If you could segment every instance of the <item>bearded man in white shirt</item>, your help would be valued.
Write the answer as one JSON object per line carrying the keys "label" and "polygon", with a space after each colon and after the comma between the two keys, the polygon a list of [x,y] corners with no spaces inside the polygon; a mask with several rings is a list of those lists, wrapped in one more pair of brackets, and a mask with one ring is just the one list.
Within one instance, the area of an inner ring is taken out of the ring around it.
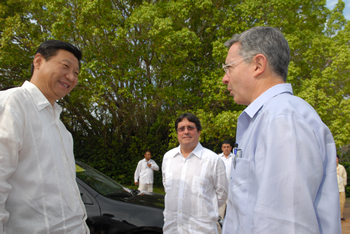
{"label": "bearded man in white shirt", "polygon": [[199,142],[200,133],[202,128],[198,117],[190,113],[186,113],[181,115],[176,119],[175,124],[179,146],[169,151],[164,155],[162,167],[163,184],[166,192],[165,199],[164,222],[163,233],[185,234],[186,233],[206,233],[210,234],[217,233],[218,207],[225,203],[227,196],[227,180],[225,170],[225,165],[218,155],[212,151],[203,147]]}
{"label": "bearded man in white shirt", "polygon": [[225,74],[223,81],[227,86],[236,103],[247,106],[238,119],[236,137],[240,154],[234,159],[229,188],[228,204],[223,229],[224,234],[237,233],[313,233],[336,234],[341,233],[339,199],[336,171],[336,149],[332,134],[326,125],[322,121],[315,110],[305,101],[293,95],[292,85],[286,82],[290,57],[290,49],[287,41],[279,30],[271,27],[255,27],[236,35],[224,44],[229,48],[226,63],[223,67]]}
{"label": "bearded man in white shirt", "polygon": [[[222,152],[223,153],[219,154],[220,157],[223,161],[225,165],[226,177],[227,177],[228,185],[230,180],[231,175],[231,171],[233,159],[232,148],[233,148],[230,141],[228,140],[224,140],[222,143],[222,148],[221,146]],[[220,208],[219,206],[219,215],[222,219],[223,220],[225,215],[227,203],[226,201]]]}
{"label": "bearded man in white shirt", "polygon": [[138,190],[142,191],[153,192],[154,172],[155,171],[159,171],[159,167],[155,161],[151,159],[151,152],[147,150],[144,156],[145,158],[139,161],[136,169],[134,175],[134,181],[135,185],[139,185]]}
{"label": "bearded man in white shirt", "polygon": [[70,233],[89,233],[86,223],[86,213],[76,181],[75,164],[73,152],[73,139],[59,118],[62,109],[55,101],[68,94],[77,85],[80,68],[80,60],[82,55],[79,49],[72,45],[63,41],[49,40],[40,45],[33,60],[32,69],[32,76],[30,82],[26,81],[21,87],[15,88],[0,92],[0,233],[14,234],[23,233],[49,233],[53,234]]}

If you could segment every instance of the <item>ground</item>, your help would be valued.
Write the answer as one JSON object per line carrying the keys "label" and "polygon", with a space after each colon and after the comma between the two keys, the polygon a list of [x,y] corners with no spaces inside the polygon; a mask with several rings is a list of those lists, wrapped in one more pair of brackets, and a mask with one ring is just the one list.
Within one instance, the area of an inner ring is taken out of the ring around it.
{"label": "ground", "polygon": [[342,229],[342,233],[345,234],[350,234],[350,198],[347,198],[346,201],[344,211],[344,219],[345,217],[346,221],[341,221]]}

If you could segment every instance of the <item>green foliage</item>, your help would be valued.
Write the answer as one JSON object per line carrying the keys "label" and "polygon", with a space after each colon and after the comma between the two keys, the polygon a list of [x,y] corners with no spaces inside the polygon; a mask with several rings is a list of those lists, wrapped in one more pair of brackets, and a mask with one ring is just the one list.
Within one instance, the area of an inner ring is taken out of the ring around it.
{"label": "green foliage", "polygon": [[[143,158],[144,150],[149,149],[159,166],[165,151],[177,145],[174,121],[179,114],[189,111],[199,116],[202,122],[201,143],[219,153],[221,142],[226,139],[235,141],[235,129],[238,116],[245,107],[235,104],[221,81],[223,74],[221,66],[228,52],[223,43],[233,35],[254,26],[265,25],[277,27],[285,34],[291,49],[291,59],[288,80],[293,86],[295,94],[307,100],[317,111],[333,133],[338,149],[344,150],[350,143],[349,102],[349,54],[350,23],[343,17],[344,2],[340,0],[336,8],[330,12],[325,6],[326,0],[247,0],[243,1],[195,0],[161,1],[119,0],[25,0],[21,1],[5,0],[0,3],[0,88],[10,85],[19,85],[31,77],[29,68],[36,49],[43,40],[50,39],[65,40],[79,47],[83,53],[82,67],[78,85],[71,93],[59,101],[64,107],[61,118],[74,137],[76,157],[100,170],[123,184],[132,184],[134,171],[139,160]],[[161,172],[155,172],[155,184],[161,187]]]}
{"label": "green foliage", "polygon": [[340,164],[344,166],[346,170],[347,174],[347,186],[345,187],[346,197],[350,197],[350,163],[348,162],[341,162]]}

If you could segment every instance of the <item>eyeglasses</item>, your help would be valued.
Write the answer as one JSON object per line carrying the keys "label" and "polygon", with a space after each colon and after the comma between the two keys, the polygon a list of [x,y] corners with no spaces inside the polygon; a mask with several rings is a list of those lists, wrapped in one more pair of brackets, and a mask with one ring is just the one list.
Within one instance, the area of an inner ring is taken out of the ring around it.
{"label": "eyeglasses", "polygon": [[222,64],[222,68],[223,68],[226,74],[228,74],[229,68],[230,67],[234,64],[245,59],[250,58],[253,56],[248,56],[250,57],[245,57],[239,60],[232,62],[228,64]]}
{"label": "eyeglasses", "polygon": [[189,131],[192,131],[198,127],[194,126],[184,126],[176,129],[178,130],[176,131],[180,132],[184,132],[187,127],[188,132]]}

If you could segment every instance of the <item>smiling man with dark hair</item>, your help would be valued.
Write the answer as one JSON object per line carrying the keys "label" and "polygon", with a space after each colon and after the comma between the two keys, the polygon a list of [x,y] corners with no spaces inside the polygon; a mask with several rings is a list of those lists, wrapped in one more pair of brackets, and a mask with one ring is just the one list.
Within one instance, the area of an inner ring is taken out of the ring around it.
{"label": "smiling man with dark hair", "polygon": [[165,221],[163,229],[164,233],[206,233],[210,234],[217,233],[218,207],[225,203],[227,196],[227,182],[224,163],[217,154],[210,150],[205,148],[199,143],[199,139],[202,128],[198,117],[190,113],[186,113],[181,115],[176,119],[175,124],[179,146],[169,151],[164,155],[162,167],[163,183],[166,192],[165,201],[164,219]]}
{"label": "smiling man with dark hair", "polygon": [[49,233],[53,234],[70,233],[90,233],[85,223],[86,211],[81,199],[79,190],[76,183],[75,162],[73,152],[73,139],[59,118],[62,108],[55,102],[70,93],[73,88],[77,85],[80,68],[81,51],[69,43],[61,41],[50,40],[41,44],[33,60],[31,81],[27,81],[20,87],[0,92],[0,233],[14,234],[21,233]]}

